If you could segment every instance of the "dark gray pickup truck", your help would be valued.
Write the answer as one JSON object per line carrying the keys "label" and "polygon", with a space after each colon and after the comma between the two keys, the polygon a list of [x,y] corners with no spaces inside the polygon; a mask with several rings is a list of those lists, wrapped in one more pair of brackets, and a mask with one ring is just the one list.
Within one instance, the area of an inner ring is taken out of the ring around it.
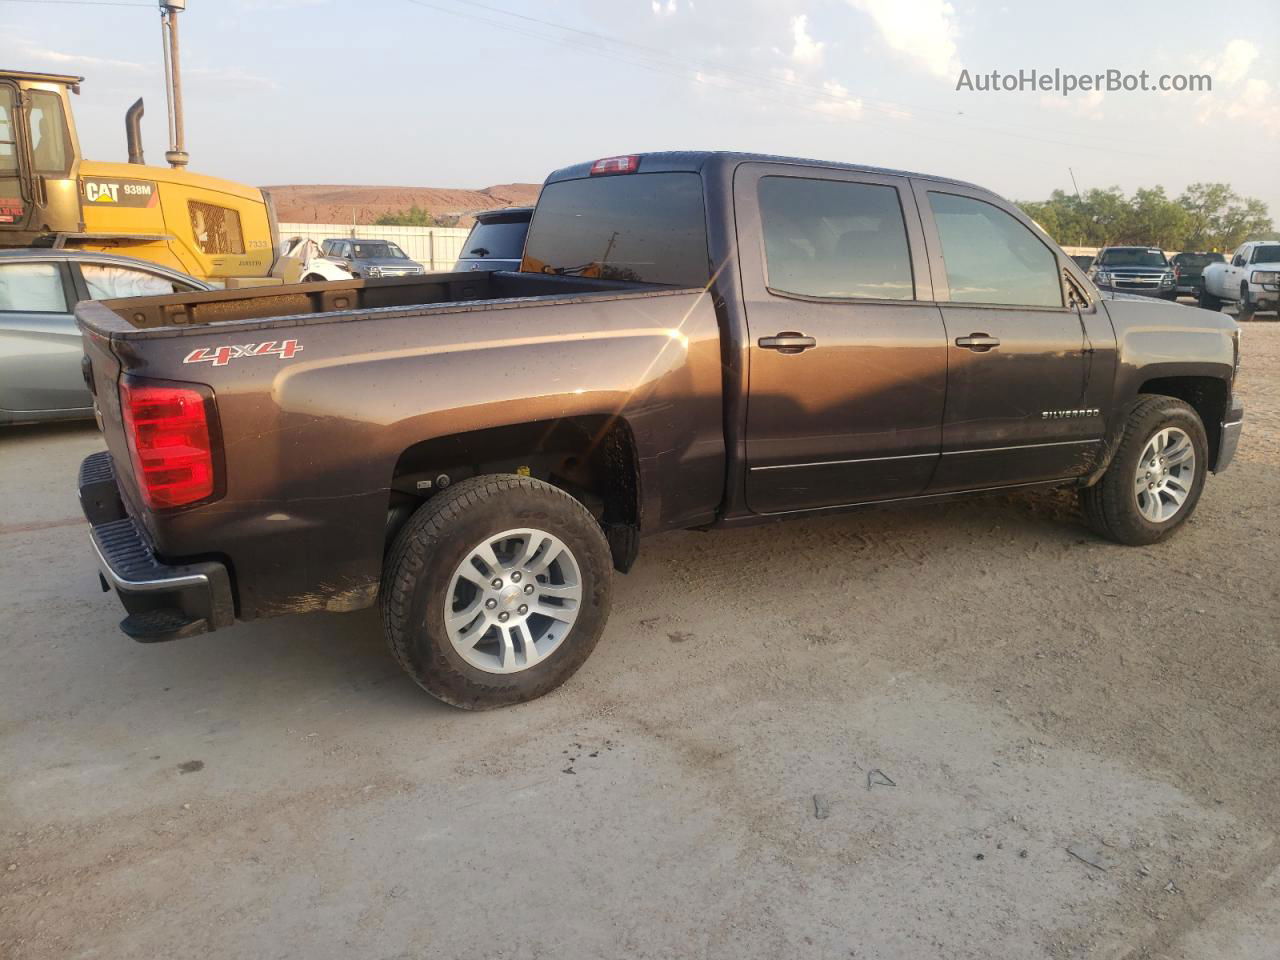
{"label": "dark gray pickup truck", "polygon": [[1235,453],[1244,413],[1233,391],[1239,360],[1238,326],[1222,313],[1099,291],[1070,259],[1010,203],[967,183],[888,170],[744,154],[670,153],[615,157],[565,168],[548,177],[531,224],[520,272],[461,273],[83,303],[76,309],[107,451],[86,459],[79,488],[101,569],[129,612],[121,627],[140,641],[172,640],[253,619],[314,610],[348,611],[379,603],[391,650],[421,687],[447,702],[476,709],[530,700],[566,681],[592,651],[609,615],[612,572],[634,564],[642,537],[671,529],[721,527],[875,503],[1054,485],[1079,487],[1085,517],[1100,534],[1129,545],[1155,544],[1192,515],[1209,471],[1222,471]]}

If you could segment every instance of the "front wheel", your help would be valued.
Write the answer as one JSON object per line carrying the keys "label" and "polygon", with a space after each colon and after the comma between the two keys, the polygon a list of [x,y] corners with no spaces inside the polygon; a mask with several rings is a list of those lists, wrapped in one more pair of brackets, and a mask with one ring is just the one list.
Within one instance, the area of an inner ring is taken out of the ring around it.
{"label": "front wheel", "polygon": [[1098,482],[1080,492],[1081,506],[1091,527],[1102,536],[1127,545],[1148,545],[1166,538],[1193,514],[1202,491],[1208,467],[1208,451],[1205,430],[1197,412],[1183,401],[1168,396],[1150,395],[1140,398],[1128,415],[1119,443],[1107,471]]}
{"label": "front wheel", "polygon": [[1247,282],[1242,282],[1238,307],[1237,321],[1249,321],[1253,319],[1256,311],[1256,304],[1252,301],[1250,289]]}
{"label": "front wheel", "polygon": [[398,535],[386,560],[380,597],[384,630],[393,654],[418,684],[440,700],[465,709],[485,709],[528,701],[551,691],[571,677],[594,649],[609,615],[612,559],[601,526],[582,504],[558,488],[535,479],[514,475],[491,475],[460,481],[419,508]]}

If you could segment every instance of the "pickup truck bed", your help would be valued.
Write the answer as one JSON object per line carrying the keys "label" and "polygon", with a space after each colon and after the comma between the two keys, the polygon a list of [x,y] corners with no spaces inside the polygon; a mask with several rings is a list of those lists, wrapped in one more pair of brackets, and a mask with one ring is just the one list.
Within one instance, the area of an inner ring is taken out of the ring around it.
{"label": "pickup truck bed", "polygon": [[[378,588],[390,500],[422,494],[421,484],[476,469],[504,472],[568,469],[549,460],[564,450],[608,439],[616,416],[628,423],[626,457],[633,457],[644,496],[638,507],[652,528],[684,527],[712,521],[722,488],[724,467],[718,328],[709,299],[702,290],[637,289],[637,284],[492,272],[304,285],[263,292],[227,291],[80,305],[92,380],[127,515],[135,518],[161,558],[220,556],[229,562],[236,585],[236,612],[240,620],[312,610],[350,610],[372,604]],[[148,510],[138,498],[116,383],[121,375],[214,383],[223,483],[214,502],[182,512]],[[295,342],[293,354],[216,354],[219,345],[241,348]],[[538,432],[541,452],[529,449],[529,432]]]}
{"label": "pickup truck bed", "polygon": [[1170,534],[1193,513],[1207,474],[1231,462],[1244,416],[1233,390],[1240,355],[1237,325],[1223,314],[1097,290],[1075,264],[1012,205],[972,185],[897,171],[741,154],[672,153],[610,158],[553,173],[531,221],[521,272],[448,274],[81,304],[76,310],[109,457],[87,464],[81,491],[105,573],[131,612],[123,627],[138,639],[173,639],[253,618],[314,610],[350,611],[379,601],[391,650],[423,688],[449,702],[477,708],[527,700],[561,684],[588,655],[608,618],[610,567],[625,572],[636,559],[641,537],[677,528],[725,526],[894,500],[921,500],[1040,485],[1074,485],[1093,529],[1121,543],[1150,544]]}

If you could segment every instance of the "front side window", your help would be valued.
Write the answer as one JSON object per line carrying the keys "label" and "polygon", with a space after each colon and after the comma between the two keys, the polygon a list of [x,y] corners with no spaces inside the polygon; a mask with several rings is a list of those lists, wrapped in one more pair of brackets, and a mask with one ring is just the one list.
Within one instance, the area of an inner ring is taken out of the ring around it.
{"label": "front side window", "polygon": [[30,119],[32,154],[35,174],[57,177],[65,176],[70,170],[69,158],[70,154],[67,129],[61,96],[51,91],[31,91]]}
{"label": "front side window", "polygon": [[1063,303],[1056,256],[1032,231],[1010,214],[987,202],[952,194],[930,192],[928,196],[939,236],[952,302],[1049,307],[1062,307]]}
{"label": "front side window", "polygon": [[69,309],[64,289],[61,272],[55,263],[0,263],[0,311],[19,312],[66,313]]}
{"label": "front side window", "polygon": [[91,299],[99,300],[171,294],[177,292],[188,292],[194,288],[153,273],[126,267],[86,263],[81,265],[81,272]]}
{"label": "front side window", "polygon": [[193,233],[198,246],[204,254],[243,254],[245,250],[238,211],[230,208],[198,201],[189,201],[188,205]]}
{"label": "front side window", "polygon": [[857,298],[911,300],[915,295],[905,223],[897,189],[893,186],[837,181],[771,176],[760,179],[758,193],[765,246],[768,286],[773,291],[825,298]]}
{"label": "front side window", "polygon": [[0,174],[12,174],[17,171],[16,128],[14,117],[15,102],[13,88],[7,84],[0,84]]}

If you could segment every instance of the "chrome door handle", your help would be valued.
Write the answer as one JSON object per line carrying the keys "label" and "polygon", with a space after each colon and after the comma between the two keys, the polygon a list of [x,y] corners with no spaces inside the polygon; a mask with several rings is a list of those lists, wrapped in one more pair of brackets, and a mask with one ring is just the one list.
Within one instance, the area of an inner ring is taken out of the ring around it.
{"label": "chrome door handle", "polygon": [[1000,345],[1000,340],[984,333],[974,333],[968,336],[956,338],[955,344],[960,347],[964,347],[976,352],[985,352]]}
{"label": "chrome door handle", "polygon": [[796,354],[816,346],[816,339],[796,332],[784,331],[772,337],[763,337],[758,340],[759,347],[766,349],[774,349],[784,354]]}

